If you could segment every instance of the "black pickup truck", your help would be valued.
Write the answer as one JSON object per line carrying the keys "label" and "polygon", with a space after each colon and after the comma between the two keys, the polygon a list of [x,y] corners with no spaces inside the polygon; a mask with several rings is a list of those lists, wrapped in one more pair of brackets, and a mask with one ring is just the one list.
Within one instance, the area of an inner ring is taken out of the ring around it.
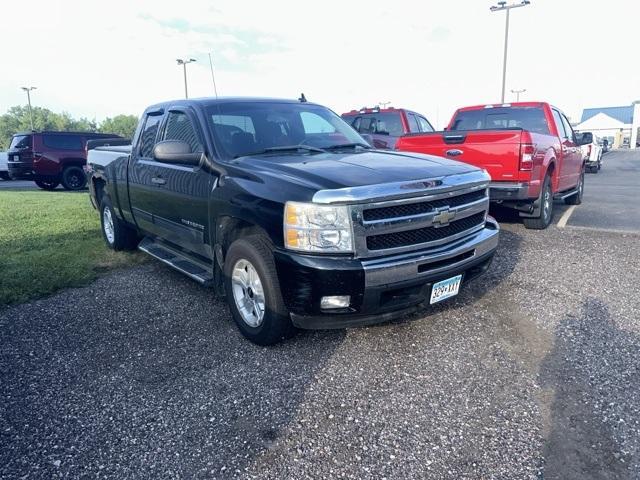
{"label": "black pickup truck", "polygon": [[487,213],[489,175],[479,168],[434,156],[372,150],[363,138],[336,114],[322,106],[303,101],[244,98],[178,100],[155,105],[145,111],[130,146],[99,147],[89,151],[87,168],[91,200],[100,213],[104,241],[113,249],[138,248],[227,297],[233,318],[246,338],[261,345],[276,343],[300,328],[341,328],[385,321],[425,303],[435,303],[457,294],[459,286],[487,270],[498,244],[499,226]]}

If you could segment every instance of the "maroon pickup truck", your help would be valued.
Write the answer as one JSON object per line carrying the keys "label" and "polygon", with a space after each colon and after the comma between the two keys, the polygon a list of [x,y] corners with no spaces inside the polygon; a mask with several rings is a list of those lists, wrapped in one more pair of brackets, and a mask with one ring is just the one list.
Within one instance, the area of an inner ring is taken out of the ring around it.
{"label": "maroon pickup truck", "polygon": [[434,132],[434,128],[423,115],[403,108],[391,108],[383,109],[376,108],[363,108],[359,110],[355,110],[342,114],[342,118],[361,134],[371,138],[373,147],[380,149],[393,149],[398,138],[406,134]]}
{"label": "maroon pickup truck", "polygon": [[509,104],[475,106],[458,109],[444,132],[409,134],[398,139],[395,148],[399,150],[437,155],[471,164],[485,169],[491,175],[490,200],[518,210],[527,228],[544,229],[552,222],[554,198],[576,205],[581,203],[584,187],[584,161],[579,147],[592,141],[591,133],[576,134],[564,114],[558,109],[544,102],[522,102]]}

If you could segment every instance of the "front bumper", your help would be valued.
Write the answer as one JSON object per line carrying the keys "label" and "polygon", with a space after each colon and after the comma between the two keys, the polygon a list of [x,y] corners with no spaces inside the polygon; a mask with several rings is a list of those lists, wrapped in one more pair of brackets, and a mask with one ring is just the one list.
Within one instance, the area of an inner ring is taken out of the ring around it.
{"label": "front bumper", "polygon": [[[430,299],[432,283],[461,274],[463,285],[488,269],[498,244],[499,225],[489,216],[485,228],[464,238],[438,248],[376,259],[363,260],[348,258],[305,255],[279,250],[275,252],[276,265],[284,300],[290,312],[294,325],[309,329],[342,328],[383,322],[408,312]],[[350,295],[351,301],[349,308],[337,311],[323,311],[320,307],[321,297],[334,295]]]}
{"label": "front bumper", "polygon": [[490,182],[490,201],[494,202],[497,201],[509,201],[528,200],[536,198],[536,195],[530,195],[530,186],[528,183],[510,182]]}

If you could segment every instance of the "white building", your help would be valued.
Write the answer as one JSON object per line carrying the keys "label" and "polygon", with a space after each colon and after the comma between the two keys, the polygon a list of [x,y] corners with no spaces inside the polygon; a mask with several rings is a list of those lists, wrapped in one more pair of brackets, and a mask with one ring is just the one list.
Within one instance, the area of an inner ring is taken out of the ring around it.
{"label": "white building", "polygon": [[574,127],[579,131],[589,131],[602,138],[608,138],[610,143],[615,148],[624,147],[636,148],[640,140],[640,102],[634,102],[634,104],[627,106],[615,107],[593,108],[584,109],[582,115],[581,122]]}

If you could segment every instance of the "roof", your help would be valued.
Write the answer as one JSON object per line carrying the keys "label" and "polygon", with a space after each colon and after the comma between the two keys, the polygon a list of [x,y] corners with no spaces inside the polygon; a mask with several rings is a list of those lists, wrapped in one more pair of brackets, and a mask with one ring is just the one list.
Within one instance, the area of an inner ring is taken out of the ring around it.
{"label": "roof", "polygon": [[[209,106],[218,104],[235,103],[301,103],[299,100],[262,97],[207,97],[171,100],[162,102],[149,106],[147,110],[152,109],[160,109],[169,106],[183,105],[184,106]],[[303,102],[307,104],[314,105],[316,104],[312,102]]]}
{"label": "roof", "polygon": [[581,118],[581,122],[584,122],[589,119],[600,113],[603,113],[625,124],[633,124],[633,113],[634,107],[631,105],[629,106],[610,107],[592,108],[584,109]]}
{"label": "roof", "polygon": [[115,134],[106,133],[102,132],[80,131],[66,131],[44,130],[33,130],[31,131],[25,131],[17,132],[12,136],[20,136],[38,134],[49,134],[74,135],[78,135],[93,136],[100,137],[109,136],[113,137]]}

